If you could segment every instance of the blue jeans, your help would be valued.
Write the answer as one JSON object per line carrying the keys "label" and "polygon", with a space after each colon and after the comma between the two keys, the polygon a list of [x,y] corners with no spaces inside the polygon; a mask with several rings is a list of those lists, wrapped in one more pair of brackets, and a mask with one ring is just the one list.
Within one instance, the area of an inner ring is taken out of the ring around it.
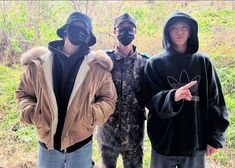
{"label": "blue jeans", "polygon": [[151,163],[150,168],[177,168],[205,168],[205,151],[200,151],[196,152],[194,156],[191,157],[187,156],[172,156],[162,155],[158,153],[153,149],[152,148],[151,159]]}
{"label": "blue jeans", "polygon": [[83,146],[77,150],[73,152],[69,153],[65,153],[55,150],[48,150],[43,147],[39,144],[38,147],[38,168],[91,168],[92,164],[92,141],[90,141],[90,142]]}

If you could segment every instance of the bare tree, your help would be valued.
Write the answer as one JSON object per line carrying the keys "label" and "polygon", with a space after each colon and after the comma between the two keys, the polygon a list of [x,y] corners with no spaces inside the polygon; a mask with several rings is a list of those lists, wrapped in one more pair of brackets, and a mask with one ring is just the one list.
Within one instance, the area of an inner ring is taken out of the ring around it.
{"label": "bare tree", "polygon": [[[112,42],[114,41],[113,26],[114,18],[119,15],[125,3],[125,1],[118,1],[120,2],[110,3],[102,3],[102,7],[103,5],[105,8],[105,10],[101,12],[102,16],[96,17],[96,18],[100,24],[100,26],[107,25],[108,25],[108,31],[103,32],[99,32],[100,37],[102,37],[99,39],[106,39],[104,40],[98,40],[101,48],[112,48]],[[105,13],[106,12],[108,13]]]}
{"label": "bare tree", "polygon": [[93,10],[95,6],[95,3],[98,3],[95,1],[86,1],[78,0],[80,1],[71,0],[71,2],[72,6],[75,11],[79,11],[84,13],[90,15]]}
{"label": "bare tree", "polygon": [[3,19],[3,28],[1,34],[2,35],[0,39],[1,40],[0,42],[0,46],[1,56],[0,61],[5,63],[10,66],[11,64],[12,66],[13,61],[10,54],[12,53],[12,47],[9,35],[7,31],[3,29],[6,27],[6,5],[5,1],[2,1],[1,4],[1,12]]}
{"label": "bare tree", "polygon": [[232,5],[232,10],[235,10],[235,2],[233,0]]}

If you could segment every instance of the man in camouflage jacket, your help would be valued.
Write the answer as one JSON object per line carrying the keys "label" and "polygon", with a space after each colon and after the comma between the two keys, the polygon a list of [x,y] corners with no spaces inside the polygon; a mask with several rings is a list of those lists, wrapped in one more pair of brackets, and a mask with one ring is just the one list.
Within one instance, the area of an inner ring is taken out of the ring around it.
{"label": "man in camouflage jacket", "polygon": [[136,47],[132,43],[135,36],[136,28],[136,23],[135,18],[126,13],[117,17],[114,22],[114,33],[117,39],[117,45],[115,49],[107,52],[107,53],[111,58],[114,64],[112,75],[118,95],[118,100],[115,111],[104,125],[98,127],[98,131],[97,133],[99,148],[104,168],[115,168],[118,156],[121,154],[123,159],[123,168],[141,168],[143,160],[143,142],[144,132],[145,110],[144,106],[140,102],[139,96],[141,87],[140,86],[140,82],[143,68],[149,58],[137,52]]}

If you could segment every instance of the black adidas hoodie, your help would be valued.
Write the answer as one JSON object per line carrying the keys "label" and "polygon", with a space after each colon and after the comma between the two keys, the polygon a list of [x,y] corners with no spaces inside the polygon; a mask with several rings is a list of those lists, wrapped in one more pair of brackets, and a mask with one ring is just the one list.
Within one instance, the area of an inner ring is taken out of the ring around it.
{"label": "black adidas hoodie", "polygon": [[[198,26],[196,21],[188,15],[180,12],[175,12],[168,18],[164,27],[163,40],[163,46],[165,51],[155,56],[146,64],[145,71],[145,76],[142,81],[145,89],[143,97],[144,97],[146,105],[149,110],[149,117],[147,125],[147,130],[153,149],[159,153],[165,155],[192,156],[197,150],[205,150],[207,145],[208,144],[216,148],[220,148],[224,146],[225,142],[225,131],[229,124],[227,111],[220,83],[214,67],[208,57],[203,54],[198,52],[198,38],[197,34],[198,30]],[[168,31],[170,26],[178,19],[185,20],[189,25],[191,29],[191,34],[187,43],[188,45],[186,53],[182,54],[176,52],[172,46]],[[193,97],[192,101],[186,101],[174,102],[174,96],[175,90],[193,80],[197,80],[197,84],[190,89],[191,93]]]}

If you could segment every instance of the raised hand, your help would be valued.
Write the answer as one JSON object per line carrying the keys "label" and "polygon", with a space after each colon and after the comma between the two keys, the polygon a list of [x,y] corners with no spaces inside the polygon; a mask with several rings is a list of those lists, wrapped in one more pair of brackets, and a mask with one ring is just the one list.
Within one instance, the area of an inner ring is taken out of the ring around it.
{"label": "raised hand", "polygon": [[192,100],[192,96],[190,91],[189,89],[196,84],[197,84],[197,81],[193,81],[183,86],[176,90],[174,98],[176,102],[181,100],[184,99],[190,101]]}

